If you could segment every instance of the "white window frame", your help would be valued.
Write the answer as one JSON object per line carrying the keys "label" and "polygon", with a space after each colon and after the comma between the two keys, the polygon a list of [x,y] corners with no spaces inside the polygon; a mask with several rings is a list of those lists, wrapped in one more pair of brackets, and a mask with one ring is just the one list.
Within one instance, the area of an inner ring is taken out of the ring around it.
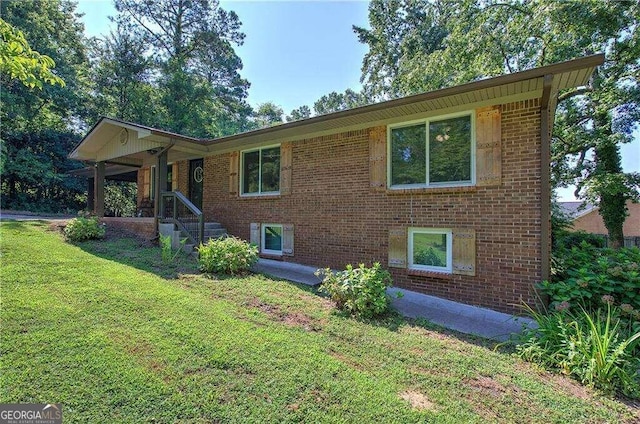
{"label": "white window frame", "polygon": [[[283,248],[284,231],[283,224],[261,223],[261,229],[260,240],[261,244],[260,249],[261,253],[265,254],[283,256],[282,246]],[[281,231],[282,236],[281,237],[281,246],[280,250],[276,250],[266,249],[266,227],[279,227]]]}
{"label": "white window frame", "polygon": [[[408,263],[410,269],[443,273],[452,273],[453,252],[452,251],[453,246],[452,239],[452,229],[440,228],[424,228],[412,227],[408,229]],[[414,264],[414,234],[445,234],[447,238],[446,241],[446,247],[447,251],[446,258],[447,265],[443,267],[430,266],[418,264]]]}
{"label": "white window frame", "polygon": [[[474,186],[476,183],[476,135],[475,110],[466,110],[468,111],[436,116],[410,121],[403,122],[387,126],[387,188],[394,189],[421,188]],[[430,159],[429,154],[429,124],[433,121],[438,121],[456,118],[469,115],[471,122],[471,143],[470,147],[471,161],[471,181],[460,181],[429,183],[429,163]],[[426,168],[425,183],[406,184],[391,185],[392,177],[391,136],[393,129],[408,127],[417,125],[422,123],[426,128],[424,141],[426,149]]]}
{"label": "white window frame", "polygon": [[[262,159],[261,150],[268,149],[277,147],[281,147],[281,144],[274,144],[276,145],[263,146],[255,148],[240,151],[240,167],[239,171],[240,175],[239,182],[240,185],[239,190],[240,196],[245,197],[268,196],[280,195],[280,190],[276,191],[266,192],[261,192],[262,180],[262,174],[261,170],[262,166]],[[258,192],[252,193],[244,193],[244,177],[245,179],[244,170],[244,154],[259,151],[259,171]],[[279,187],[280,185],[280,179],[279,181]]]}

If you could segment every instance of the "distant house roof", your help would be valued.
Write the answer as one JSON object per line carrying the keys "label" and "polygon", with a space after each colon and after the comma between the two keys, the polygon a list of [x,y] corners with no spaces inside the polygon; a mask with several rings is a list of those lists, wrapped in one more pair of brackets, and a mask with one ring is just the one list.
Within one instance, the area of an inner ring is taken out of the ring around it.
{"label": "distant house roof", "polygon": [[573,201],[569,202],[559,202],[560,210],[571,219],[575,219],[585,215],[597,208],[595,205],[588,203],[580,201]]}

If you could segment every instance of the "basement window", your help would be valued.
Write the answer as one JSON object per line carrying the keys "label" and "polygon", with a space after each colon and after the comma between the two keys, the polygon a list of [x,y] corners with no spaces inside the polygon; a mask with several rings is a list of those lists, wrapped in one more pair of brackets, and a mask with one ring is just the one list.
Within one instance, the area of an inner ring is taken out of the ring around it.
{"label": "basement window", "polygon": [[408,235],[408,250],[409,268],[419,270],[446,273],[452,273],[452,233],[451,229],[437,229],[415,228],[409,228]]}
{"label": "basement window", "polygon": [[279,224],[262,224],[261,245],[261,253],[275,255],[282,255],[283,225]]}

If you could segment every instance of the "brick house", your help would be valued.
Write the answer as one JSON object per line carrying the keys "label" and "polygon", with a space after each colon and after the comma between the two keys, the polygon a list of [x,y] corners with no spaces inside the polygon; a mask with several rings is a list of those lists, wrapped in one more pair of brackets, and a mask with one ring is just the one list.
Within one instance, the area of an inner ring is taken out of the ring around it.
{"label": "brick house", "polygon": [[154,217],[167,218],[165,198],[172,206],[188,202],[187,209],[201,211],[205,220],[222,224],[230,234],[258,243],[261,256],[321,267],[343,268],[346,263],[380,262],[391,271],[396,286],[449,299],[508,312],[517,311],[522,302],[535,303],[534,285],[548,276],[550,240],[549,140],[558,91],[585,84],[596,66],[603,62],[602,54],[548,66],[212,140],[199,140],[109,118],[101,118],[69,156],[92,164],[94,210],[103,213],[103,179],[116,168],[137,174],[139,208]]}
{"label": "brick house", "polygon": [[[608,231],[600,214],[597,206],[577,201],[575,202],[559,202],[560,209],[571,219],[571,231],[582,231],[607,237]],[[634,203],[627,201],[626,206],[629,214],[626,219],[623,226],[623,233],[625,237],[625,246],[629,247],[634,246],[640,246],[640,203]]]}

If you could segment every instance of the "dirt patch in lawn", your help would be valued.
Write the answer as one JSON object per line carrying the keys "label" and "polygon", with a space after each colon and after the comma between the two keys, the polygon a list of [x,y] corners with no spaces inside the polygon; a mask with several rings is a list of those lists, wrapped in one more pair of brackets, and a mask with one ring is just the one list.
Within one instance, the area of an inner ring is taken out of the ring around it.
{"label": "dirt patch in lawn", "polygon": [[296,311],[289,311],[280,307],[281,306],[265,303],[261,299],[253,297],[245,303],[245,305],[252,308],[256,308],[263,312],[271,319],[278,322],[281,322],[288,326],[302,328],[307,331],[318,331],[322,330],[322,322],[307,315]]}
{"label": "dirt patch in lawn", "polygon": [[429,400],[427,396],[420,392],[412,390],[407,390],[399,394],[399,396],[410,404],[414,409],[423,410],[428,410],[432,411],[436,410],[436,405]]}

